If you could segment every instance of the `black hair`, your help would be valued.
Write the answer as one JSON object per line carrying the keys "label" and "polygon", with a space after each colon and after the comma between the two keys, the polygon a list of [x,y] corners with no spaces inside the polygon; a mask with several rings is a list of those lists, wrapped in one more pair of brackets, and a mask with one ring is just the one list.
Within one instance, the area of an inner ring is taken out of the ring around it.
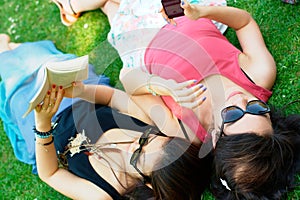
{"label": "black hair", "polygon": [[152,190],[141,181],[133,188],[124,195],[124,199],[135,200],[147,200],[151,199],[168,200],[180,200],[184,199],[197,200],[200,198],[204,191],[209,186],[212,172],[212,155],[210,154],[205,157],[200,159],[198,155],[200,147],[197,145],[191,143],[185,139],[176,137],[169,137],[169,139],[164,146],[161,159],[154,163],[154,169],[150,176],[152,186]]}
{"label": "black hair", "polygon": [[[198,155],[199,151],[199,146],[192,144],[186,140],[181,138],[173,138],[169,141],[169,145],[165,146],[162,158],[156,165],[156,170],[152,172],[151,177],[152,185],[156,199],[175,200],[189,199],[191,200],[200,198],[204,191],[209,185],[211,176],[212,168],[212,156],[210,155],[200,159]],[[179,153],[182,156],[178,156]]]}
{"label": "black hair", "polygon": [[270,115],[273,129],[272,133],[262,136],[251,133],[247,133],[231,135],[220,138],[216,145],[214,163],[215,167],[212,184],[212,191],[217,199],[258,199],[265,200],[269,199],[275,200],[284,198],[286,193],[294,188],[295,184],[295,176],[300,170],[300,114],[295,114],[286,116],[281,112],[272,108]]}

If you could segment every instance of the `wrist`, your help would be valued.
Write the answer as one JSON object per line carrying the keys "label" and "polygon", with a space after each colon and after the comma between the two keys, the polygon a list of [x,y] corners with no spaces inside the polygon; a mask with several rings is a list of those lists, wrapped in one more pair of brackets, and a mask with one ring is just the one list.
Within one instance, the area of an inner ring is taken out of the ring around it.
{"label": "wrist", "polygon": [[215,9],[213,8],[217,6],[206,6],[196,5],[196,9],[198,13],[198,19],[203,18],[209,18],[210,14],[212,9]]}
{"label": "wrist", "polygon": [[53,136],[52,135],[53,130],[51,126],[49,127],[51,128],[45,129],[40,129],[35,126],[34,125],[33,130],[35,134],[35,137],[38,138],[45,139],[51,137],[49,136]]}
{"label": "wrist", "polygon": [[156,76],[151,74],[148,78],[146,87],[149,93],[150,93],[154,96],[158,96],[160,95],[156,93],[153,89],[153,87],[150,87],[154,85],[152,81],[154,81],[152,80],[158,76]]}

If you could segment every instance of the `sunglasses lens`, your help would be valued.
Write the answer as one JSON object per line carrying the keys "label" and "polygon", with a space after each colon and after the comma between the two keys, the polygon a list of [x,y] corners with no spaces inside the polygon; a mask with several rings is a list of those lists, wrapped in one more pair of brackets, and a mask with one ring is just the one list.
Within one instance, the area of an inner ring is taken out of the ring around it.
{"label": "sunglasses lens", "polygon": [[228,123],[233,122],[241,118],[244,114],[244,113],[240,108],[233,106],[232,106],[225,108],[222,112],[222,117],[224,121],[224,123]]}
{"label": "sunglasses lens", "polygon": [[263,114],[269,112],[269,108],[268,105],[261,101],[256,100],[254,101],[250,101],[247,106],[247,111],[253,114],[260,115],[258,114]]}

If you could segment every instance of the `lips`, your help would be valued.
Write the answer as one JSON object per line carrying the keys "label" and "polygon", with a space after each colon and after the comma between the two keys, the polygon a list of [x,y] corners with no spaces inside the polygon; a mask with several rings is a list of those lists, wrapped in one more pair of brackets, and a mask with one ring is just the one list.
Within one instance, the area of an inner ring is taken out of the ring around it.
{"label": "lips", "polygon": [[227,97],[226,101],[230,99],[232,97],[239,94],[241,94],[243,93],[239,91],[235,91],[233,92]]}

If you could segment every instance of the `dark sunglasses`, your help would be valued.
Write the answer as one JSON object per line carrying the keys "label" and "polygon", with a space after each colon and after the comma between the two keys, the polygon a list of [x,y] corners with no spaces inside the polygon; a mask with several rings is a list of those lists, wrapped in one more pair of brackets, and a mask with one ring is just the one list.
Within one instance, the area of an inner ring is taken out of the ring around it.
{"label": "dark sunglasses", "polygon": [[135,150],[130,160],[130,163],[136,170],[144,179],[144,183],[151,183],[151,180],[149,176],[147,176],[140,171],[137,167],[138,157],[139,159],[143,146],[145,145],[149,142],[148,141],[150,134],[154,134],[154,135],[167,137],[167,136],[159,131],[157,131],[153,132],[153,128],[149,128],[151,129],[147,129],[142,135],[139,140],[139,148]]}
{"label": "dark sunglasses", "polygon": [[254,115],[263,115],[270,112],[270,107],[264,102],[260,100],[252,100],[247,103],[245,112],[244,110],[237,106],[229,106],[225,108],[221,111],[221,116],[223,121],[221,127],[221,136],[223,135],[227,135],[223,132],[224,126],[224,124],[229,123],[235,122],[242,118],[246,113]]}

